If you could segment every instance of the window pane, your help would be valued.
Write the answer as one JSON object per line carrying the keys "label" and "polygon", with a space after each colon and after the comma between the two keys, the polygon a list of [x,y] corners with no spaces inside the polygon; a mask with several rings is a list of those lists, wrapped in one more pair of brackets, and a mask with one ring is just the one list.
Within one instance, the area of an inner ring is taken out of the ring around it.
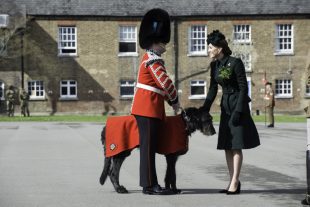
{"label": "window pane", "polygon": [[191,26],[190,29],[190,44],[189,49],[190,47],[190,52],[206,52],[206,26]]}
{"label": "window pane", "polygon": [[119,45],[119,52],[136,52],[136,43],[130,43],[124,42],[120,42]]}
{"label": "window pane", "polygon": [[76,34],[76,28],[74,27],[60,27],[59,30],[59,44],[58,42],[59,48],[59,53],[62,54],[76,54],[76,37],[75,32]]}
{"label": "window pane", "polygon": [[3,98],[4,95],[3,90],[3,84],[4,83],[0,82],[0,98]]}
{"label": "window pane", "polygon": [[70,95],[76,95],[76,87],[70,87]]}
{"label": "window pane", "polygon": [[122,96],[127,95],[133,95],[134,93],[134,87],[121,87],[121,94]]}
{"label": "window pane", "polygon": [[191,89],[191,95],[204,95],[204,87],[202,86],[192,86]]}
{"label": "window pane", "polygon": [[68,95],[67,87],[63,87],[61,88],[61,92],[62,94],[60,95]]}

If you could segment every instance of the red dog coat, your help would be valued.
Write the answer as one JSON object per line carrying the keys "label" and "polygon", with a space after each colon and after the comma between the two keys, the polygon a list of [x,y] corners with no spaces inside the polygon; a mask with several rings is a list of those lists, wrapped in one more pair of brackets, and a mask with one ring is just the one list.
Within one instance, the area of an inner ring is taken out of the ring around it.
{"label": "red dog coat", "polygon": [[[113,117],[108,117],[106,124],[106,157],[114,156],[126,150],[133,149],[139,146],[139,134],[137,124],[134,116],[115,116]],[[158,139],[158,144],[156,152],[160,154],[168,154],[178,152],[182,154],[186,153],[188,149],[188,137],[185,130],[185,124],[180,114],[176,116],[167,116],[160,126],[159,134]]]}

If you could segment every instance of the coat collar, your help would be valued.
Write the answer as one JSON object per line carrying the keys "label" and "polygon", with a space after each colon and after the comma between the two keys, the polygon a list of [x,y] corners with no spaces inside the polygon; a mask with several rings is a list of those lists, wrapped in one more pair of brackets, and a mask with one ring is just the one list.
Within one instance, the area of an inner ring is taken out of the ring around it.
{"label": "coat collar", "polygon": [[228,61],[230,56],[225,56],[220,60],[218,60],[219,64],[219,67],[225,66],[226,65]]}

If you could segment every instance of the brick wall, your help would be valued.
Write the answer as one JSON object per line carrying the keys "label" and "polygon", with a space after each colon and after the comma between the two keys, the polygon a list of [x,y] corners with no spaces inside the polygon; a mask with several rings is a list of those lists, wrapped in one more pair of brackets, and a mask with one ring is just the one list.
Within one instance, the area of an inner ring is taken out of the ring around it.
{"label": "brick wall", "polygon": [[[44,80],[46,100],[31,101],[29,109],[33,112],[83,113],[98,114],[103,112],[108,108],[124,113],[129,113],[132,99],[120,99],[119,85],[120,79],[130,79],[135,80],[140,59],[144,52],[138,48],[138,56],[118,56],[118,33],[119,25],[135,25],[139,29],[140,19],[107,19],[101,18],[77,19],[54,19],[39,19],[33,20],[28,23],[25,39],[25,88],[29,80]],[[252,57],[252,71],[246,74],[252,81],[251,93],[253,110],[264,110],[263,96],[264,92],[264,86],[262,80],[266,71],[268,81],[274,82],[276,78],[289,78],[293,80],[293,98],[285,99],[276,99],[276,112],[300,112],[309,100],[304,98],[305,90],[306,75],[309,65],[309,53],[307,45],[310,45],[309,35],[310,31],[309,20],[301,18],[292,19],[252,18],[252,20],[231,18],[230,19],[212,18],[208,19],[186,19],[178,20],[177,26],[178,32],[178,77],[181,81],[179,85],[180,99],[182,107],[195,106],[202,106],[204,99],[190,99],[190,80],[206,80],[209,85],[209,68],[210,60],[208,56],[188,56],[188,29],[191,25],[202,24],[207,25],[207,33],[219,28],[226,36],[232,49],[236,48],[231,43],[233,25],[244,23],[251,25],[252,44],[248,46]],[[274,56],[275,46],[275,23],[292,23],[294,27],[294,55],[288,56]],[[77,57],[58,57],[57,46],[58,25],[75,25],[77,29]],[[0,78],[6,85],[13,84],[20,88],[20,77],[18,60],[9,62],[1,59],[0,66]],[[76,80],[78,85],[77,90],[78,100],[59,100],[60,80]],[[163,55],[169,75],[174,79],[175,59],[176,52],[174,42],[174,24],[172,24],[172,32],[171,41],[167,47],[167,52]],[[218,96],[212,108],[214,112],[219,112],[219,107],[221,91],[219,91]],[[288,74],[289,64],[292,70],[292,74]],[[171,108],[167,106],[167,111],[171,112]]]}

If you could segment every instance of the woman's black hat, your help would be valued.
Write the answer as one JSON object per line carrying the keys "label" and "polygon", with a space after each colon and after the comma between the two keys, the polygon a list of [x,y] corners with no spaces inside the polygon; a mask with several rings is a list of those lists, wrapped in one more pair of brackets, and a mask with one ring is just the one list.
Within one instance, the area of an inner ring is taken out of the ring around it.
{"label": "woman's black hat", "polygon": [[213,32],[208,35],[207,36],[207,44],[209,45],[210,43],[215,46],[222,47],[222,43],[224,39],[225,41],[225,35],[224,35],[218,30],[213,30]]}

